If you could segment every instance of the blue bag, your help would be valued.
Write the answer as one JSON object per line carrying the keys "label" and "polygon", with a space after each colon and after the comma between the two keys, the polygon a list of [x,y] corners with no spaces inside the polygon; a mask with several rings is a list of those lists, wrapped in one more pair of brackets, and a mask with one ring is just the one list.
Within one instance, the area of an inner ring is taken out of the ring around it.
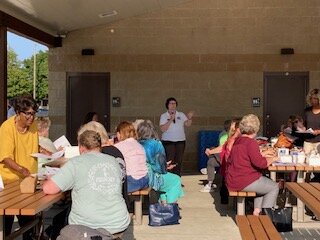
{"label": "blue bag", "polygon": [[155,204],[150,204],[149,207],[149,226],[161,226],[168,225],[179,224],[180,215],[179,208],[177,203],[163,204],[157,203]]}

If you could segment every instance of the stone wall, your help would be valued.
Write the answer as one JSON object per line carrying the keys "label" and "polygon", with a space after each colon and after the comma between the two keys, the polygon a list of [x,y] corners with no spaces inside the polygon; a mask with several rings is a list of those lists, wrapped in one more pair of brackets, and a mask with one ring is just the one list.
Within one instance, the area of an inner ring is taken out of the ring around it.
{"label": "stone wall", "polygon": [[[49,91],[50,113],[53,123],[51,133],[53,138],[65,133],[66,85],[66,72],[111,72],[111,96],[120,96],[122,101],[120,108],[111,108],[111,128],[113,129],[119,121],[140,118],[149,118],[158,125],[160,114],[165,111],[164,102],[167,97],[175,96],[179,103],[179,110],[185,111],[196,110],[193,125],[187,129],[187,146],[183,168],[186,172],[196,170],[197,162],[197,132],[204,129],[220,130],[225,119],[253,112],[262,118],[263,108],[251,108],[251,97],[263,97],[263,72],[282,71],[310,71],[310,88],[320,87],[319,75],[320,65],[320,1],[311,1],[285,0],[281,1],[253,0],[195,0],[179,6],[123,20],[106,25],[70,32],[64,40],[62,48],[50,49],[49,56]],[[95,48],[95,56],[81,56],[82,48]],[[295,55],[280,55],[280,48],[294,48]]]}

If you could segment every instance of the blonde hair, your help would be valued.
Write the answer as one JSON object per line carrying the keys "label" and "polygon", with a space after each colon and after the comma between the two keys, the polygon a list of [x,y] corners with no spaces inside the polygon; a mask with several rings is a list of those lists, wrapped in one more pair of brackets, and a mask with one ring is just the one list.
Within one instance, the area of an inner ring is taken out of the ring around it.
{"label": "blonde hair", "polygon": [[131,138],[137,139],[137,134],[133,124],[131,122],[125,121],[119,124],[116,129],[116,132],[120,134],[120,138],[122,139],[118,139],[121,141],[126,139]]}
{"label": "blonde hair", "polygon": [[102,124],[98,122],[94,121],[91,121],[85,124],[80,128],[78,132],[78,136],[82,134],[84,131],[88,131],[89,130],[97,132],[100,135],[102,144],[106,144],[108,142],[109,138],[106,130]]}
{"label": "blonde hair", "polygon": [[78,142],[80,146],[84,146],[86,149],[90,150],[98,148],[102,147],[101,146],[101,138],[99,133],[95,131],[89,130],[87,130],[78,135]]}
{"label": "blonde hair", "polygon": [[320,93],[319,89],[315,88],[315,89],[310,90],[306,98],[306,101],[309,106],[310,106],[312,105],[310,99],[311,101],[311,97],[314,95],[316,95],[316,96],[320,102]]}
{"label": "blonde hair", "polygon": [[257,133],[258,132],[260,127],[260,123],[259,119],[256,115],[252,114],[247,114],[249,115],[245,115],[240,122],[239,127],[241,134],[248,134],[248,135]]}
{"label": "blonde hair", "polygon": [[38,131],[44,130],[45,129],[49,129],[51,125],[51,122],[49,118],[47,117],[37,117],[36,122],[37,120],[37,127]]}

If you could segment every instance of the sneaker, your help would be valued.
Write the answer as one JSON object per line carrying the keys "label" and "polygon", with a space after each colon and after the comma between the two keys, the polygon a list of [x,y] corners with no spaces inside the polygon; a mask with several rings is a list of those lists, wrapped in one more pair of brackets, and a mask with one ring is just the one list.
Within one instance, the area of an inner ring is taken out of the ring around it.
{"label": "sneaker", "polygon": [[207,175],[207,168],[204,168],[200,169],[200,171],[203,175]]}
{"label": "sneaker", "polygon": [[199,191],[202,192],[214,192],[215,188],[216,188],[218,187],[214,184],[211,185],[211,186],[207,184]]}

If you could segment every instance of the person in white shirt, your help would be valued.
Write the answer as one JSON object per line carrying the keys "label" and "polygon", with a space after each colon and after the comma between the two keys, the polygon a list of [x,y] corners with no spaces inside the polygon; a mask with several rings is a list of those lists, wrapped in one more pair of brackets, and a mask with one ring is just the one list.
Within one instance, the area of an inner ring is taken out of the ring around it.
{"label": "person in white shirt", "polygon": [[194,114],[194,111],[190,111],[186,116],[183,112],[179,112],[176,110],[178,103],[176,99],[171,97],[166,100],[165,104],[167,111],[161,115],[160,120],[160,128],[162,132],[162,136],[161,139],[166,152],[167,159],[172,161],[172,165],[173,164],[177,165],[172,170],[172,172],[181,176],[181,171],[183,155],[185,147],[186,139],[184,127],[189,127],[192,123],[192,118]]}

